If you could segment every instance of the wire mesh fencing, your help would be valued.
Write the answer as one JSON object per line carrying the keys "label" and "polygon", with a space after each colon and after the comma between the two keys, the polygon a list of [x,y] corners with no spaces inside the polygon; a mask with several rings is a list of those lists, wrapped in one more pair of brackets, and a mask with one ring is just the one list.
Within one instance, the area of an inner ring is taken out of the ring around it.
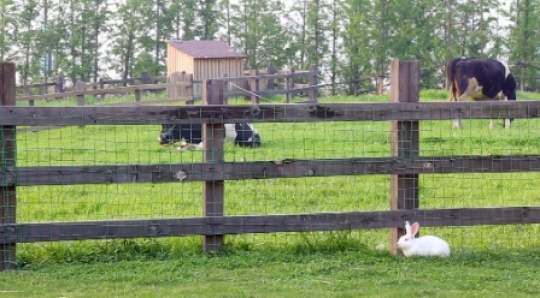
{"label": "wire mesh fencing", "polygon": [[[407,220],[421,223],[421,234],[436,234],[447,240],[456,254],[477,250],[537,247],[538,241],[532,235],[538,232],[539,212],[535,204],[539,195],[535,185],[540,167],[537,118],[540,105],[535,102],[494,103],[377,103],[289,105],[275,104],[224,106],[57,108],[2,108],[0,120],[4,131],[17,127],[46,124],[68,126],[34,132],[28,130],[12,136],[4,134],[3,145],[16,140],[16,168],[5,167],[4,187],[17,186],[16,222],[3,225],[3,244],[22,243],[20,256],[25,263],[47,258],[121,258],[125,255],[170,255],[183,250],[200,251],[200,235],[206,235],[203,244],[215,249],[286,249],[308,245],[322,249],[389,249],[394,243],[389,240],[389,228],[396,234]],[[186,131],[189,135],[164,142],[164,124],[193,125]],[[261,146],[241,146],[234,140],[240,135],[251,139],[255,130],[260,136]],[[204,142],[197,147],[186,147],[181,140],[197,137]],[[501,129],[500,120],[510,116],[515,119],[511,129]],[[245,122],[253,125],[232,127],[235,137],[224,139],[231,124]],[[463,117],[464,129],[454,130],[451,122],[456,117]],[[499,125],[489,130],[489,118],[497,118]]]}

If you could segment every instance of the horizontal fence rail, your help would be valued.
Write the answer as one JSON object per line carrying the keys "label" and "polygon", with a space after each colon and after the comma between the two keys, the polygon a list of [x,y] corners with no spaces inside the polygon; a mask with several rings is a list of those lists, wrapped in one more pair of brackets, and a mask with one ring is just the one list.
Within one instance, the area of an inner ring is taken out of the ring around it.
{"label": "horizontal fence rail", "polygon": [[12,186],[97,184],[146,183],[159,183],[201,181],[292,178],[360,175],[395,174],[429,174],[476,173],[540,172],[540,155],[496,155],[492,156],[461,156],[411,157],[363,158],[312,160],[291,159],[268,161],[242,162],[220,162],[156,165],[121,165],[85,166],[57,166],[19,167],[12,169],[5,169],[0,175],[1,187]]}
{"label": "horizontal fence rail", "polygon": [[9,224],[0,225],[0,244],[17,242],[21,243],[69,240],[132,238],[144,237],[149,238],[179,236],[206,235],[216,235],[250,233],[304,232],[361,229],[390,228],[402,227],[404,219],[411,218],[422,218],[422,226],[429,227],[452,226],[463,226],[540,223],[540,207],[506,207],[502,208],[418,209],[410,209],[382,211],[277,215],[237,216],[220,216],[170,219],[91,221]]}
{"label": "horizontal fence rail", "polygon": [[497,119],[510,118],[517,119],[540,118],[540,101],[496,102],[481,102],[380,103],[315,104],[305,103],[294,104],[252,105],[229,106],[225,105],[205,106],[194,105],[188,106],[111,106],[101,107],[97,106],[85,107],[0,107],[0,125],[21,125],[26,126],[49,125],[99,125],[183,123],[232,123],[244,121],[271,122],[309,122],[332,121],[381,121],[398,120],[403,121],[426,120],[479,119]]}
{"label": "horizontal fence rail", "polygon": [[170,87],[174,87],[187,86],[189,83],[181,82],[176,83],[170,83],[152,84],[138,85],[123,87],[103,89],[87,90],[78,90],[68,91],[61,93],[55,93],[40,95],[33,95],[21,96],[17,97],[17,101],[39,100],[52,99],[59,99],[84,95],[119,95],[133,93],[137,91],[161,90]]}

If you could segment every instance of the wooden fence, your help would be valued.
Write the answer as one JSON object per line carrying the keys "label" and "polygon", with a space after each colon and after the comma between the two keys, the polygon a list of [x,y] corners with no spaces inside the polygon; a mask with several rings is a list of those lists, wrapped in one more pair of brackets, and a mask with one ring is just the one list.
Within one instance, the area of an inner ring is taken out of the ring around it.
{"label": "wooden fence", "polygon": [[[540,207],[419,209],[419,175],[447,173],[526,172],[540,172],[540,155],[461,156],[419,156],[419,122],[423,120],[480,119],[504,118],[525,119],[540,117],[540,102],[525,101],[511,102],[452,102],[418,103],[419,68],[417,61],[393,61],[391,69],[392,103],[302,104],[247,105],[224,106],[227,79],[205,81],[204,106],[60,107],[15,107],[14,64],[2,64],[0,68],[0,103],[7,107],[0,107],[1,178],[0,223],[0,270],[14,268],[17,243],[70,240],[203,235],[205,251],[221,250],[223,246],[223,237],[228,234],[324,231],[375,228],[391,228],[390,248],[396,253],[395,240],[401,233],[404,219],[420,219],[423,226],[461,226],[540,223]],[[132,125],[194,122],[203,124],[205,153],[203,162],[191,163],[84,166],[16,166],[15,125]],[[200,217],[138,220],[120,220],[24,223],[16,223],[16,186],[130,183],[171,183],[204,181],[204,215]],[[393,157],[367,157],[305,160],[291,159],[274,161],[228,162],[223,161],[223,124],[243,121],[268,122],[371,121],[387,121],[391,123]],[[391,210],[277,215],[224,216],[224,187],[227,180],[363,175],[386,174],[391,176]]]}
{"label": "wooden fence", "polygon": [[[166,98],[143,102],[145,105],[152,104],[161,104],[171,102],[184,101],[193,104],[195,100],[200,100],[202,95],[194,94],[194,84],[203,84],[202,80],[193,80],[193,74],[181,73],[173,73],[168,79],[169,83],[161,83],[143,84],[160,77],[149,78],[131,86],[111,88],[103,88],[95,89],[96,85],[78,81],[72,90],[62,89],[62,92],[43,94],[17,96],[17,101],[28,101],[30,106],[35,106],[35,100],[44,100],[63,99],[76,97],[78,106],[85,106],[85,96],[94,96],[117,95],[134,94],[135,102],[126,102],[122,105],[140,105],[142,93],[150,91],[166,91]],[[307,92],[310,102],[317,102],[317,67],[313,66],[307,71],[297,71],[275,72],[271,74],[259,74],[257,70],[251,71],[251,75],[243,77],[227,77],[228,91],[224,95],[228,97],[244,96],[248,100],[255,101],[264,96],[284,94],[288,103],[292,96]],[[140,78],[126,80],[112,80],[107,83],[117,83],[128,82],[133,83]],[[274,80],[284,80],[283,88],[277,89]],[[306,84],[294,83],[296,78],[304,78],[310,83]],[[264,87],[259,83],[263,80],[268,84]]]}
{"label": "wooden fence", "polygon": [[[91,89],[106,89],[108,85],[124,85],[122,86],[141,84],[155,84],[166,81],[167,77],[165,76],[158,76],[150,77],[147,71],[142,71],[140,77],[136,77],[120,79],[108,79],[100,78],[96,83],[84,83]],[[16,86],[18,93],[22,92],[25,95],[40,95],[47,94],[50,87],[54,87],[54,93],[62,93],[66,91],[71,91],[75,86],[77,82],[74,82],[72,89],[66,86],[64,77],[60,76],[52,78],[51,82],[47,82],[30,84],[24,84]]]}

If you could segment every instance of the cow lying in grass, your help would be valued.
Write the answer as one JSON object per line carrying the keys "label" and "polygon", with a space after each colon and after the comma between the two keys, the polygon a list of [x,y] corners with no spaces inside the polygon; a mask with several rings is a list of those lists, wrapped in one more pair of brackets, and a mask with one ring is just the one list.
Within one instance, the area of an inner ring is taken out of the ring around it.
{"label": "cow lying in grass", "polygon": [[[180,150],[203,149],[202,134],[202,124],[162,124],[161,132],[158,138],[160,145],[166,146],[174,144],[178,142],[182,142],[181,146],[177,148]],[[244,147],[257,147],[261,145],[261,139],[259,134],[251,123],[235,123],[233,124],[225,124],[225,140],[232,141],[237,145]]]}
{"label": "cow lying in grass", "polygon": [[[450,101],[459,101],[472,100],[476,101],[489,100],[516,100],[516,88],[517,84],[506,63],[498,60],[490,59],[481,60],[466,58],[456,58],[447,65],[446,72],[447,85],[450,90]],[[461,119],[454,120],[453,128],[462,129]],[[504,126],[510,129],[511,119],[505,119]],[[490,128],[494,128],[493,119],[490,123]]]}

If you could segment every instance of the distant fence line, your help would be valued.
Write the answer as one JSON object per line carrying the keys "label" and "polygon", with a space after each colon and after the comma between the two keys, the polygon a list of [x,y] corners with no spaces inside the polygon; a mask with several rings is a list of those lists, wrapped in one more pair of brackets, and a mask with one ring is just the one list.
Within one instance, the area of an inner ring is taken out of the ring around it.
{"label": "distant fence line", "polygon": [[[35,106],[35,100],[58,100],[76,97],[78,106],[85,106],[85,96],[98,96],[134,94],[135,102],[115,103],[113,105],[138,105],[141,101],[141,94],[145,92],[167,91],[166,98],[143,102],[146,104],[157,104],[182,101],[192,104],[196,100],[200,100],[203,95],[194,94],[194,84],[203,84],[205,80],[193,80],[193,74],[181,73],[173,73],[169,78],[161,76],[157,77],[146,77],[146,79],[134,78],[123,80],[109,80],[94,84],[77,81],[71,90],[64,88],[62,79],[58,78],[54,82],[20,86],[23,90],[54,86],[55,93],[31,95],[26,91],[21,95],[17,96],[16,101],[28,101],[30,106]],[[258,102],[262,96],[285,95],[286,102],[290,102],[292,96],[305,93],[309,96],[309,101],[317,102],[318,71],[316,66],[312,66],[309,70],[296,71],[292,70],[275,72],[270,74],[260,74],[258,70],[250,70],[248,76],[242,77],[227,77],[223,78],[228,84],[228,92],[224,95],[228,98],[242,96],[247,100]],[[133,85],[113,88],[103,88],[109,84],[125,84],[126,82]],[[294,83],[296,78],[306,78],[307,84]],[[165,80],[165,83],[149,83],[158,80]]]}
{"label": "distant fence line", "polygon": [[[155,84],[159,82],[164,82],[167,80],[167,76],[149,76],[148,71],[142,71],[140,77],[136,77],[120,79],[110,79],[100,78],[96,83],[85,82],[89,89],[105,89],[109,85],[117,85],[121,84],[125,86],[129,84],[131,85],[140,84]],[[65,78],[61,76],[53,77],[51,82],[47,82],[28,84],[21,84],[16,86],[18,92],[21,92],[25,95],[40,95],[48,93],[48,88],[53,87],[54,89],[54,93],[62,93],[66,91],[69,91],[75,87],[76,83],[75,81],[72,88],[66,86],[65,82]]]}

